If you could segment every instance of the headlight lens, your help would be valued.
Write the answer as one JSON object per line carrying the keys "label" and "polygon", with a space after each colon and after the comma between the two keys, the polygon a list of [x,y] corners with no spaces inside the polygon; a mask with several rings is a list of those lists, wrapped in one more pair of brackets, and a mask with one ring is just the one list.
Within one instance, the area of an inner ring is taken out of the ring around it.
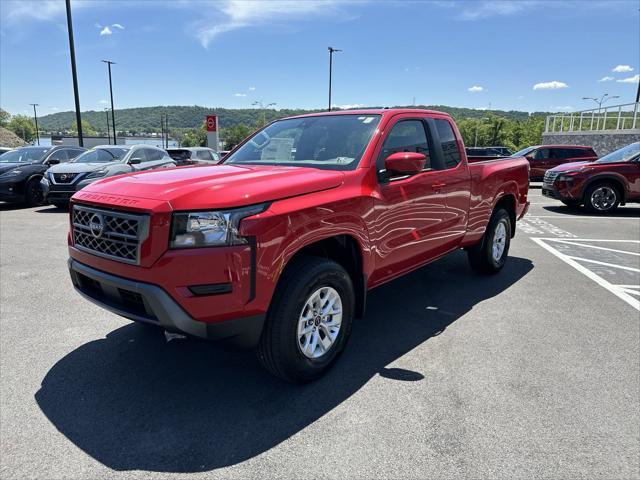
{"label": "headlight lens", "polygon": [[16,176],[20,175],[23,171],[24,170],[18,169],[14,169],[2,174],[5,176]]}
{"label": "headlight lens", "polygon": [[92,178],[97,178],[104,177],[108,172],[108,170],[106,169],[102,169],[104,170],[101,170],[89,173],[86,177],[87,179]]}
{"label": "headlight lens", "polygon": [[244,218],[266,211],[268,204],[260,204],[237,209],[217,211],[174,213],[172,223],[170,243],[170,248],[192,248],[214,246],[226,246],[247,244],[247,239],[238,235],[240,221]]}

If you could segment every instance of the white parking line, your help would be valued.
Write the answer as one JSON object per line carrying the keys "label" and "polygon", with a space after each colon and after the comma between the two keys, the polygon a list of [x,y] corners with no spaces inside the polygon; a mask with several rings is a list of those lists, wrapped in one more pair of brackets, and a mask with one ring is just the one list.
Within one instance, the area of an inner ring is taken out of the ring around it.
{"label": "white parking line", "polygon": [[576,215],[566,215],[562,214],[554,215],[533,215],[528,214],[523,218],[537,218],[570,219],[597,219],[601,220],[605,219],[626,220],[632,220],[638,222],[640,221],[639,217],[605,216],[598,216]]}
{"label": "white parking line", "polygon": [[583,243],[579,243],[574,241],[567,241],[556,239],[555,242],[574,246],[578,246],[601,250],[638,256],[640,256],[640,253],[632,252],[626,250],[622,250],[614,249],[587,244]]}
{"label": "white parking line", "polygon": [[[632,295],[639,295],[636,291],[640,286],[632,285],[616,285],[609,282],[599,275],[580,264],[577,260],[604,265],[605,263],[583,258],[569,256],[552,247],[550,243],[560,241],[556,238],[544,238],[536,237],[531,239],[551,253],[589,278],[621,299],[640,312],[640,300],[633,297]],[[638,244],[640,241],[632,240],[587,239],[575,239],[580,242],[611,242],[620,243],[624,242]],[[626,270],[638,271],[638,269],[613,264],[605,264],[608,266],[625,269]],[[572,243],[570,241],[561,243]]]}

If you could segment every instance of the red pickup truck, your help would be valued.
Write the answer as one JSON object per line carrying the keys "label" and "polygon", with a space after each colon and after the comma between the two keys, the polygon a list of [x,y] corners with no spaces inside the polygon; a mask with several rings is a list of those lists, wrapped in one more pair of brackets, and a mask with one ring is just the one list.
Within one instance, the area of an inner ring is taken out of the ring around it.
{"label": "red pickup truck", "polygon": [[234,149],[221,165],[183,168],[118,176],[92,184],[72,197],[69,268],[74,287],[88,299],[124,317],[172,331],[247,347],[256,347],[261,363],[272,373],[290,382],[304,382],[318,377],[333,363],[349,338],[353,318],[364,316],[367,291],[424,265],[456,249],[466,248],[472,268],[484,273],[496,273],[504,266],[517,221],[527,210],[529,167],[524,157],[469,164],[457,126],[447,114],[419,109],[385,109],[323,113],[282,119],[269,124]]}

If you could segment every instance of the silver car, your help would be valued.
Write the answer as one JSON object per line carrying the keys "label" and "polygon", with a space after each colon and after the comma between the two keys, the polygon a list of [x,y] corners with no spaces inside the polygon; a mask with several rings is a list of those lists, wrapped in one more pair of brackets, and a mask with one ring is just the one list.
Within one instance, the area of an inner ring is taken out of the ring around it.
{"label": "silver car", "polygon": [[89,184],[103,178],[121,174],[161,168],[176,167],[175,161],[168,155],[166,151],[156,147],[147,145],[105,145],[93,147],[70,162],[53,166],[48,169],[41,182],[45,202],[61,207],[67,206],[71,196]]}

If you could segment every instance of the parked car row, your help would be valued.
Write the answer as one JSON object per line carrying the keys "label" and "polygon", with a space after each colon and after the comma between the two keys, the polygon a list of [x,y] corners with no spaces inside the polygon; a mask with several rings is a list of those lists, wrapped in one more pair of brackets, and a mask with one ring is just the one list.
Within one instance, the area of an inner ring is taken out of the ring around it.
{"label": "parked car row", "polygon": [[561,200],[566,206],[583,206],[593,213],[608,213],[614,211],[620,204],[640,202],[640,142],[636,142],[599,158],[586,161],[567,163],[548,170],[545,174],[542,189],[542,194],[547,197]]}
{"label": "parked car row", "polygon": [[89,184],[103,178],[126,173],[179,166],[215,164],[220,163],[220,156],[213,150],[201,147],[173,149],[169,152],[151,145],[106,145],[95,147],[89,150],[79,147],[61,146],[35,146],[23,147],[8,151],[0,155],[0,200],[8,202],[25,203],[30,206],[47,203],[64,208],[72,195]]}

